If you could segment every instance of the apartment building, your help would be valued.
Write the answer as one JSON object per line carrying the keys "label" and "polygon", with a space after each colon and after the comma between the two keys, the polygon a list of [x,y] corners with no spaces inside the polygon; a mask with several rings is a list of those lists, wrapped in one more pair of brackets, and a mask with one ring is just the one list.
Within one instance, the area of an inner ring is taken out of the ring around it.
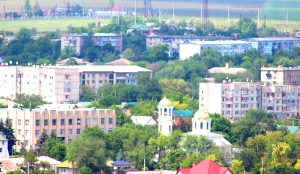
{"label": "apartment building", "polygon": [[18,152],[21,148],[22,143],[28,150],[32,145],[33,149],[44,129],[49,135],[53,130],[57,135],[66,145],[73,139],[77,138],[86,126],[98,126],[106,133],[113,131],[116,127],[116,121],[115,110],[105,109],[83,109],[51,110],[39,110],[35,109],[31,111],[29,110],[21,110],[10,108],[8,109],[0,110],[0,119],[4,119],[9,118],[12,122],[12,127],[15,131],[15,136],[18,141],[15,148]]}
{"label": "apartment building", "polygon": [[95,45],[101,47],[108,43],[110,43],[115,49],[115,51],[119,51],[117,52],[122,53],[122,34],[108,33],[95,33],[92,38],[95,43]]}
{"label": "apartment building", "polygon": [[192,41],[188,43],[180,43],[179,56],[179,60],[183,60],[187,59],[197,53],[199,54],[204,50],[211,49],[219,51],[222,55],[222,56],[227,55],[241,54],[245,52],[254,48],[250,42],[240,41],[204,41],[206,42],[200,41]]}
{"label": "apartment building", "polygon": [[0,66],[0,96],[6,98],[11,99],[15,99],[20,93],[25,94],[30,94],[41,95],[45,101],[55,103],[67,103],[73,101],[79,101],[79,70],[77,69],[65,67],[45,66]]}
{"label": "apartment building", "polygon": [[97,90],[103,86],[103,84],[108,83],[117,84],[115,83],[131,84],[136,85],[137,83],[137,79],[138,74],[143,73],[148,73],[152,78],[152,71],[138,66],[128,66],[108,65],[105,65],[101,66],[78,66],[80,73],[80,84],[90,86],[94,89]]}
{"label": "apartment building", "polygon": [[234,120],[241,117],[245,114],[247,110],[252,109],[261,109],[261,84],[254,82],[232,82],[234,83],[227,82],[222,83],[200,83],[199,94],[199,108],[204,108],[205,111],[211,113],[216,113],[221,114],[229,118]]}
{"label": "apartment building", "polygon": [[290,54],[294,47],[300,47],[300,38],[292,37],[270,37],[268,38],[255,38],[247,39],[247,41],[252,43],[257,50],[263,55],[273,55],[275,54],[277,50],[286,51]]}
{"label": "apartment building", "polygon": [[262,67],[261,70],[261,82],[267,85],[300,85],[300,67],[284,67],[280,65],[277,67]]}
{"label": "apartment building", "polygon": [[270,86],[264,85],[262,87],[262,109],[269,113],[274,113],[276,114],[278,119],[285,119],[293,115],[298,116],[299,116],[300,110],[300,86],[282,85],[274,85]]}
{"label": "apartment building", "polygon": [[[92,37],[93,42],[94,40],[95,45],[101,47],[108,43],[110,43],[115,49],[115,51],[120,51],[118,52],[122,53],[122,34],[108,33],[109,34],[103,33],[95,33]],[[82,33],[84,34],[69,34],[65,36],[61,37],[61,50],[63,50],[68,46],[75,50],[76,54],[76,55],[80,55],[82,52],[83,47],[85,43],[84,43],[86,38],[89,36],[87,33]]]}
{"label": "apartment building", "polygon": [[152,47],[158,44],[168,44],[169,46],[169,54],[172,58],[174,54],[175,55],[179,55],[179,52],[180,44],[184,43],[193,42],[201,42],[209,40],[232,40],[233,38],[234,37],[212,36],[196,36],[188,35],[184,36],[180,35],[151,35],[146,37],[146,49],[150,50]]}
{"label": "apartment building", "polygon": [[61,50],[64,50],[66,46],[67,47],[70,47],[75,50],[76,54],[76,55],[80,55],[82,51],[82,49],[84,45],[85,37],[86,39],[89,35],[86,33],[84,34],[69,34],[65,36],[61,37]]}

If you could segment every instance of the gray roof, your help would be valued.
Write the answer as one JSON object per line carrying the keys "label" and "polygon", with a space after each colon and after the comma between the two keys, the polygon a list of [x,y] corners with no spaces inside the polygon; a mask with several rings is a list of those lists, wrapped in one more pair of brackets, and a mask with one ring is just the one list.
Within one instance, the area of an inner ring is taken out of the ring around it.
{"label": "gray roof", "polygon": [[266,38],[253,38],[247,40],[249,41],[300,41],[300,38],[290,37],[268,37]]}
{"label": "gray roof", "polygon": [[147,36],[147,38],[162,38],[169,39],[167,38],[173,39],[171,38],[178,39],[233,39],[233,37],[219,36],[199,36],[183,35],[149,35],[151,36]]}
{"label": "gray roof", "polygon": [[124,65],[126,66],[110,65],[101,65],[97,66],[72,66],[79,68],[79,71],[82,72],[125,72],[123,73],[130,72],[134,73],[143,72],[152,72],[152,70],[151,70],[137,66],[132,66]]}

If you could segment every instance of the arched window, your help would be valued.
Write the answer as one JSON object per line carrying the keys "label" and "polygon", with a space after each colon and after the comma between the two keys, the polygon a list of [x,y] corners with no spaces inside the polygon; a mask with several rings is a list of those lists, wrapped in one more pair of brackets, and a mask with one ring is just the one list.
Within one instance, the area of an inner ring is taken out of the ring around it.
{"label": "arched window", "polygon": [[167,108],[165,108],[164,111],[164,116],[167,116]]}
{"label": "arched window", "polygon": [[197,123],[195,121],[195,130],[197,127]]}
{"label": "arched window", "polygon": [[201,122],[200,125],[200,129],[203,129],[203,122]]}
{"label": "arched window", "polygon": [[207,121],[207,131],[209,128],[209,123]]}

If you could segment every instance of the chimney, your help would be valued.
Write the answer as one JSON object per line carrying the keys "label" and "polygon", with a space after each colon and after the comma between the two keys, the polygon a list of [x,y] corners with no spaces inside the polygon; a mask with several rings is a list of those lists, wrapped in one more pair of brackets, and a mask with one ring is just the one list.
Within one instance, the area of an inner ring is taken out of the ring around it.
{"label": "chimney", "polygon": [[229,62],[225,62],[225,68],[228,69],[229,69]]}

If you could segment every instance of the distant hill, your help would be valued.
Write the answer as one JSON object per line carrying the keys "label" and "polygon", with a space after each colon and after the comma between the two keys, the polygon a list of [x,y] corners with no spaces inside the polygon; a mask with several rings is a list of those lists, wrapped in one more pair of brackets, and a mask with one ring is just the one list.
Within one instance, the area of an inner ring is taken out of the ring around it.
{"label": "distant hill", "polygon": [[[257,18],[257,9],[259,8],[261,11],[261,19],[266,14],[268,19],[278,19],[282,20],[285,18],[287,9],[289,9],[289,19],[300,19],[300,0],[209,0],[209,16],[212,17],[227,18],[227,10],[229,5],[230,11],[230,18],[236,18],[240,16],[244,16],[253,18]],[[174,2],[175,10],[175,16],[179,16],[200,17],[200,12],[202,0],[152,0],[153,15],[157,15],[159,8],[164,16],[172,16],[172,8]],[[109,0],[100,1],[98,0],[84,0],[85,4],[85,10],[92,9],[92,10],[103,9],[109,9]],[[0,1],[0,13],[2,14],[2,7],[5,1],[7,11],[20,11],[20,6],[24,4],[25,0],[6,0],[4,1]],[[42,9],[51,9],[56,2],[59,8],[64,7],[68,1],[68,0],[39,0],[39,3]],[[130,11],[134,11],[134,6],[135,0],[114,0],[115,5],[124,8],[126,5]],[[137,0],[137,6],[138,14],[143,15],[143,0]],[[83,0],[69,0],[70,4],[72,5],[78,3],[82,6]],[[34,6],[36,0],[30,0],[32,6]]]}

